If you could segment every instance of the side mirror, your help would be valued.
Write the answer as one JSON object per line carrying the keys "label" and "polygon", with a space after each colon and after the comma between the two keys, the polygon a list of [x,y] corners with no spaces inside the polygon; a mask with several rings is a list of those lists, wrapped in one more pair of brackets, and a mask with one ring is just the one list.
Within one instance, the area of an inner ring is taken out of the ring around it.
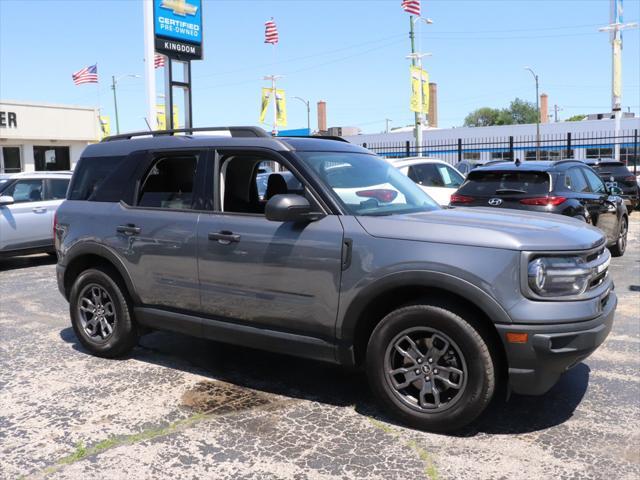
{"label": "side mirror", "polygon": [[609,193],[612,195],[618,196],[623,195],[623,190],[619,187],[615,186],[613,186],[609,188]]}
{"label": "side mirror", "polygon": [[15,202],[13,197],[11,196],[0,196],[0,206],[9,205],[13,204]]}
{"label": "side mirror", "polygon": [[312,212],[312,206],[306,198],[300,195],[292,194],[282,194],[273,196],[267,203],[265,209],[266,218],[271,221],[284,222],[306,222],[318,220],[325,215],[319,212]]}

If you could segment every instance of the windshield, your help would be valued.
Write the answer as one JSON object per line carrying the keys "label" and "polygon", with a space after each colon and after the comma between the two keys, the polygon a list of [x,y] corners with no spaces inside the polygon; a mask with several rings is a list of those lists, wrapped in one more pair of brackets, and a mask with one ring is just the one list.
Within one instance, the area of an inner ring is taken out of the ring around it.
{"label": "windshield", "polygon": [[8,177],[3,177],[1,174],[0,176],[0,194],[3,190],[7,189],[6,188],[10,183],[10,178]]}
{"label": "windshield", "polygon": [[298,152],[299,155],[337,195],[349,213],[356,215],[387,215],[431,211],[441,208],[411,180],[381,158],[374,155],[362,153],[328,152]]}

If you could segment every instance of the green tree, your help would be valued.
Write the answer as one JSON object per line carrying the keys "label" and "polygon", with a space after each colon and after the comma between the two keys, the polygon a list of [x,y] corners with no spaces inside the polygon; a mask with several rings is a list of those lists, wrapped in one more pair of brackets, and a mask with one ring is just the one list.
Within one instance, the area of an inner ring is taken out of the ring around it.
{"label": "green tree", "polygon": [[564,121],[572,122],[579,121],[581,121],[587,118],[587,115],[583,114],[579,114],[568,118]]}
{"label": "green tree", "polygon": [[510,103],[509,108],[500,109],[496,109],[488,107],[484,107],[474,111],[467,115],[464,122],[464,126],[470,126],[477,127],[484,126],[535,123],[538,116],[536,108],[533,103],[517,98]]}

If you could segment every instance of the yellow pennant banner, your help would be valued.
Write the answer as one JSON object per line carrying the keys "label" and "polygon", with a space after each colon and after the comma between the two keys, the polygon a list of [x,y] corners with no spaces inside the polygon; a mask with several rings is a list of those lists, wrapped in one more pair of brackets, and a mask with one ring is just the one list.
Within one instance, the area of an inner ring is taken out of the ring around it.
{"label": "yellow pennant banner", "polygon": [[99,117],[101,132],[101,138],[104,138],[111,135],[111,131],[110,118],[109,116],[101,116]]}
{"label": "yellow pennant banner", "polygon": [[265,119],[272,92],[272,89],[268,88],[262,88],[261,108],[260,113],[260,117],[259,119],[260,123],[265,123]]}
{"label": "yellow pennant banner", "polygon": [[410,67],[411,88],[410,109],[417,113],[423,113],[428,112],[429,102],[429,76],[426,71],[415,66]]}
{"label": "yellow pennant banner", "polygon": [[[164,104],[156,104],[157,126],[157,130],[166,130],[167,126],[165,106]],[[177,105],[173,105],[173,128],[175,129],[179,128],[179,110]]]}
{"label": "yellow pennant banner", "polygon": [[284,90],[276,90],[276,120],[277,126],[282,127],[286,127],[287,125],[286,96]]}

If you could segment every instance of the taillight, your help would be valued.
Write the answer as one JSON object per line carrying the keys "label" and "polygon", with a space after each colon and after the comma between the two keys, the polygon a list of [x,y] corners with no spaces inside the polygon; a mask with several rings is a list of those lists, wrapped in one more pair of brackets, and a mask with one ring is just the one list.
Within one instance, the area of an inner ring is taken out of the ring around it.
{"label": "taillight", "polygon": [[544,206],[555,206],[559,205],[567,200],[565,197],[559,196],[547,196],[545,197],[540,197],[521,199],[520,203],[525,205]]}
{"label": "taillight", "polygon": [[58,211],[54,212],[53,223],[53,235],[54,243],[56,239],[57,221],[57,212]]}
{"label": "taillight", "polygon": [[378,201],[388,203],[393,201],[397,197],[398,193],[397,191],[389,189],[372,189],[368,190],[364,190],[355,192],[357,196],[369,198],[374,198]]}
{"label": "taillight", "polygon": [[463,204],[475,202],[475,198],[471,197],[455,193],[453,194],[452,194],[450,198],[450,204],[459,203]]}

